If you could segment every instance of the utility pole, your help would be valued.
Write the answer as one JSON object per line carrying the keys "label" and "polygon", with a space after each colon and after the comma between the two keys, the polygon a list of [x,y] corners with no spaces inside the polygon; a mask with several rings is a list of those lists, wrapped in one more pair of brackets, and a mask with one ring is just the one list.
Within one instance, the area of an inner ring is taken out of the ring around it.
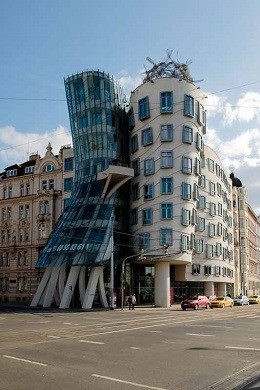
{"label": "utility pole", "polygon": [[114,230],[114,214],[112,210],[111,223],[111,249],[110,268],[110,309],[113,310],[114,308],[114,234],[113,236]]}

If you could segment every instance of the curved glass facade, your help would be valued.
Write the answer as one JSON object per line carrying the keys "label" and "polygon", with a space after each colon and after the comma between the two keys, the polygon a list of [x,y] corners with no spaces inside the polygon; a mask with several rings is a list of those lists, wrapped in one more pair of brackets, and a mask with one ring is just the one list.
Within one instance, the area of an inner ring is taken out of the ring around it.
{"label": "curved glass facade", "polygon": [[111,165],[119,163],[128,164],[128,149],[126,115],[121,103],[119,90],[111,77],[107,74],[97,71],[89,71],[73,75],[64,80],[72,134],[75,162],[75,178],[73,191],[68,206],[61,216],[35,266],[39,268],[51,266],[100,265],[106,263],[110,257],[111,253],[110,239],[112,234],[113,225],[116,230],[121,230],[124,219],[120,215],[124,209],[119,190],[106,199],[103,195],[105,180],[97,180],[97,174],[106,170]]}

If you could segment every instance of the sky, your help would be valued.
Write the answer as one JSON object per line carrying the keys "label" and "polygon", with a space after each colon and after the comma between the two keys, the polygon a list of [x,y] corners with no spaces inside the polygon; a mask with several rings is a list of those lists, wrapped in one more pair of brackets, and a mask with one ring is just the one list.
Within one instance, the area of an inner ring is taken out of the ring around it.
{"label": "sky", "polygon": [[1,49],[0,72],[1,77],[0,92],[0,172],[10,165],[26,161],[29,155],[37,151],[43,156],[49,141],[52,145],[53,152],[58,154],[60,147],[71,143],[69,120],[64,88],[64,77],[85,70],[99,69],[113,75],[121,84],[126,95],[142,82],[144,66],[149,69],[148,56],[158,63],[165,59],[167,49],[173,50],[172,58],[184,62],[191,60],[190,71],[194,80],[201,80],[197,84],[207,96],[206,102],[207,114],[207,133],[205,142],[219,154],[228,174],[232,165],[235,174],[248,189],[248,200],[256,214],[260,214],[260,21],[260,0],[221,0],[217,1],[191,0],[104,0],[100,2],[87,0],[0,0],[0,31]]}

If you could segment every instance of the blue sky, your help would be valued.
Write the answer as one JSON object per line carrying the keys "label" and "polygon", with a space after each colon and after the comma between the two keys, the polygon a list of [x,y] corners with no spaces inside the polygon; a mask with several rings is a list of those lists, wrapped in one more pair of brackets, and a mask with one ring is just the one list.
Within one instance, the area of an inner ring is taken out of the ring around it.
{"label": "blue sky", "polygon": [[[173,49],[173,58],[178,57],[180,61],[192,60],[190,71],[195,80],[204,79],[198,84],[205,93],[219,92],[208,97],[208,129],[207,142],[219,152],[227,168],[232,164],[236,167],[235,173],[248,188],[250,202],[256,212],[260,214],[260,129],[259,125],[260,119],[260,2],[256,0],[245,1],[239,0],[214,1],[172,0],[131,0],[124,2],[120,0],[104,0],[100,2],[84,0],[0,0],[0,24],[1,52],[0,71],[1,77],[0,98],[34,98],[65,99],[63,78],[70,74],[87,69],[99,69],[108,72],[121,81],[127,94],[141,81],[143,65],[149,66],[146,60],[147,55],[158,62],[166,58],[166,49]],[[52,142],[54,152],[58,153],[59,147],[70,142],[69,123],[66,102],[5,100],[0,99],[0,172],[9,165],[26,160],[28,153],[38,151],[43,155],[48,142]],[[254,84],[221,92],[226,89],[250,83]]]}

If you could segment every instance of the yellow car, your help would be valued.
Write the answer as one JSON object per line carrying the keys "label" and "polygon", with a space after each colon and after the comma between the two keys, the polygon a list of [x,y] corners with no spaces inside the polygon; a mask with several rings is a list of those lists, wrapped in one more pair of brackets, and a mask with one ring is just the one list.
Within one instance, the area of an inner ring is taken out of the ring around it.
{"label": "yellow car", "polygon": [[234,302],[232,301],[234,300],[227,296],[219,296],[212,300],[211,300],[210,304],[210,308],[214,309],[213,308],[215,307],[220,308],[230,307],[233,307]]}
{"label": "yellow car", "polygon": [[259,304],[260,302],[260,295],[253,295],[249,297],[249,303],[252,304]]}

